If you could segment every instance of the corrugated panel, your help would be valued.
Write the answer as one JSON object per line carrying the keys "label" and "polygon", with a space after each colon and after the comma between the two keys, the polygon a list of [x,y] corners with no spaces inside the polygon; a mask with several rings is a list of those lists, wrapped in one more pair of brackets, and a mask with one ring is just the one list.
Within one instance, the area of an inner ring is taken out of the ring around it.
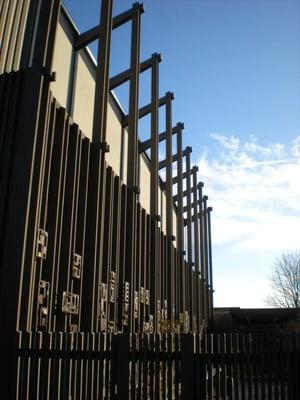
{"label": "corrugated panel", "polygon": [[5,0],[1,7],[0,24],[1,51],[0,62],[0,73],[9,72],[14,69],[17,70],[19,67],[17,60],[19,60],[24,34],[24,27],[26,22],[26,18],[28,10],[28,6],[29,2],[26,0]]}

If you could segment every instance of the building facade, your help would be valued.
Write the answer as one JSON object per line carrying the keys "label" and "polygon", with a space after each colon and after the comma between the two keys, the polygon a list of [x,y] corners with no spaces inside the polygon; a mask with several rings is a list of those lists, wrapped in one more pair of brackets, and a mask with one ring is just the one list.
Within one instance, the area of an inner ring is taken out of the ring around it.
{"label": "building facade", "polygon": [[[0,198],[1,279],[0,293],[1,343],[5,372],[3,376],[5,398],[41,398],[19,393],[23,349],[44,338],[59,338],[61,334],[69,335],[70,341],[81,335],[129,335],[202,334],[207,329],[212,313],[211,207],[207,204],[207,196],[203,195],[203,183],[198,180],[197,167],[191,165],[191,147],[182,148],[183,122],[174,123],[172,116],[173,92],[159,93],[159,72],[160,54],[153,54],[146,60],[140,60],[140,34],[142,22],[143,6],[137,3],[119,15],[112,16],[112,0],[102,0],[100,24],[81,34],[59,0],[1,0],[0,5],[0,110],[1,189]],[[126,23],[131,25],[130,68],[110,77],[109,66],[112,30]],[[151,103],[139,105],[139,77],[145,70],[151,70]],[[112,89],[129,81],[129,113],[125,114]],[[151,118],[151,132],[148,140],[139,141],[138,120],[149,114]],[[94,60],[87,47],[93,41],[98,41],[98,61]],[[159,113],[164,113],[166,123],[162,133],[158,127]],[[159,143],[165,141],[165,160],[159,160]],[[25,375],[29,378],[31,367],[27,365]]]}

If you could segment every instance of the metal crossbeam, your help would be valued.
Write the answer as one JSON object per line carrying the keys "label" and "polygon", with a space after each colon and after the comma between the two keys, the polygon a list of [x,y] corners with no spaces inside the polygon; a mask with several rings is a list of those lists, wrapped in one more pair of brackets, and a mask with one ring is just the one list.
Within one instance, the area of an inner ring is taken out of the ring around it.
{"label": "metal crossbeam", "polygon": [[[173,177],[173,184],[177,184],[178,182],[178,176],[174,176],[176,177]],[[191,171],[193,172],[194,171],[198,172],[198,170],[199,170],[197,166],[194,166]],[[182,179],[185,179],[187,176],[187,172],[184,172],[182,175]]]}
{"label": "metal crossbeam", "polygon": [[[142,118],[151,113],[151,103],[148,104],[139,109],[139,114],[138,119]],[[174,94],[171,92],[167,92],[166,95],[159,99],[159,107],[164,106],[168,100],[170,98],[174,98]],[[126,127],[128,124],[130,113],[128,115],[124,116],[122,123],[122,127]]]}
{"label": "metal crossbeam", "polygon": [[[151,139],[149,139],[144,141],[139,144],[139,151],[140,153],[144,152],[150,148],[151,146]],[[184,129],[184,124],[182,123],[177,123],[177,125],[176,126],[172,128],[172,134],[174,134],[178,133],[179,128],[182,129]],[[160,133],[158,137],[158,141],[161,142],[165,140],[166,140],[167,134],[167,132],[165,131],[161,133]]]}
{"label": "metal crossbeam", "polygon": [[[110,90],[112,90],[124,83],[130,79],[130,69],[128,69],[116,75],[110,79]],[[152,67],[153,64],[156,59],[158,61],[156,62],[161,62],[161,54],[159,53],[154,53],[150,58],[140,63],[140,73],[144,72]]]}
{"label": "metal crossbeam", "polygon": [[[183,150],[182,155],[183,157],[186,156],[191,153],[192,149],[192,148],[188,146]],[[166,167],[167,160],[163,160],[159,162],[159,169],[162,169]],[[177,153],[172,156],[172,162],[174,162],[178,161],[178,153]]]}
{"label": "metal crossbeam", "polygon": [[[97,38],[102,36],[104,31],[102,24],[96,26],[79,35],[75,43],[74,47],[76,51],[78,51],[97,39]],[[132,8],[120,14],[113,18],[112,29],[115,29],[126,23],[131,20],[137,9],[139,9],[140,13],[144,13],[144,7],[142,3],[134,3]]]}

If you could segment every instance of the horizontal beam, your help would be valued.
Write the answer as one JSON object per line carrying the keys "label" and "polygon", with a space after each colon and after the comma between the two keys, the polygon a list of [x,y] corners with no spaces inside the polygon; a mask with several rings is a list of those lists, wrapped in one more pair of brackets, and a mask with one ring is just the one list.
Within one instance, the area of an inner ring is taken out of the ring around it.
{"label": "horizontal beam", "polygon": [[[150,102],[149,104],[139,109],[139,119],[142,118],[151,113],[152,105]],[[167,92],[163,97],[159,99],[159,107],[164,106],[169,99],[174,99],[174,95],[173,92]],[[125,127],[128,125],[129,115],[125,115],[122,122],[122,126]]]}
{"label": "horizontal beam", "polygon": [[[74,45],[75,50],[77,51],[85,47],[89,44],[97,39],[101,34],[101,27],[102,26],[98,25],[94,27],[79,35]],[[142,3],[134,3],[132,8],[120,14],[113,18],[113,29],[117,28],[127,22],[131,20],[132,17],[138,9],[140,13],[144,13],[144,7]]]}
{"label": "horizontal beam", "polygon": [[[188,192],[188,190],[184,190],[182,193],[182,196],[183,198],[187,196]],[[177,194],[173,196],[173,201],[176,202],[178,201],[178,194]]]}
{"label": "horizontal beam", "polygon": [[[183,157],[192,152],[192,148],[188,146],[183,150],[182,155]],[[162,169],[166,167],[167,161],[166,159],[159,162],[159,169]],[[176,162],[178,159],[178,154],[176,153],[172,158],[172,162]]]}
{"label": "horizontal beam", "polygon": [[[139,144],[139,151],[140,153],[145,151],[149,149],[151,146],[151,139],[149,139],[144,141]],[[172,134],[173,134],[177,133],[179,128],[184,129],[184,125],[183,123],[179,123],[174,127],[172,129]],[[160,142],[164,140],[166,140],[167,134],[167,132],[163,132],[159,134],[158,141]]]}
{"label": "horizontal beam", "polygon": [[[188,224],[188,220],[186,217],[184,220],[184,226],[187,226]],[[194,222],[195,220],[195,215],[192,215],[191,220],[191,222]],[[201,213],[198,213],[197,216],[198,220],[201,216]],[[202,212],[202,216],[204,216],[205,212],[203,210]]]}
{"label": "horizontal beam", "polygon": [[[187,212],[188,208],[187,204],[186,206],[183,207],[183,212]],[[194,201],[191,205],[192,210],[195,205]],[[202,202],[198,200],[197,203],[197,205],[200,205],[201,203]]]}
{"label": "horizontal beam", "polygon": [[[121,73],[117,75],[116,75],[110,79],[110,90],[112,90],[129,80],[131,71],[129,68]],[[150,58],[140,63],[140,73],[144,72],[152,67],[154,61],[158,60],[158,62],[161,62],[161,54],[159,53],[154,53]]]}
{"label": "horizontal beam", "polygon": [[[178,182],[178,176],[174,176],[176,177],[173,177],[173,184],[177,184]],[[194,172],[198,172],[198,170],[199,170],[197,166],[194,166],[191,171],[192,173]],[[187,172],[184,172],[182,175],[182,179],[185,179],[187,176]]]}

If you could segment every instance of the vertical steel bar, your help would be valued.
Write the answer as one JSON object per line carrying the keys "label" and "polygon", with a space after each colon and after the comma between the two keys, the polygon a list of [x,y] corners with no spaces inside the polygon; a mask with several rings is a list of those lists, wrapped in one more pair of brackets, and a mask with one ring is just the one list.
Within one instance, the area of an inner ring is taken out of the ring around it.
{"label": "vertical steel bar", "polygon": [[[138,184],[138,161],[139,157],[138,150],[138,129],[139,107],[138,101],[139,97],[139,84],[140,62],[140,20],[142,11],[139,4],[133,6],[134,12],[132,18],[131,47],[130,78],[129,108],[128,131],[128,149],[127,172],[128,200],[128,215],[126,253],[126,274],[129,279],[130,276],[130,304],[134,305],[135,260],[136,232],[135,228],[136,220],[136,204],[139,191]],[[132,307],[129,314],[130,326],[134,329],[134,319]]]}
{"label": "vertical steel bar", "polygon": [[113,0],[102,0],[100,21],[101,29],[99,32],[98,47],[95,90],[93,120],[93,142],[99,145],[104,150],[106,150],[105,145],[106,135],[107,113],[109,90],[109,74],[110,52],[112,25],[112,14]]}
{"label": "vertical steel bar", "polygon": [[208,231],[207,210],[207,204],[208,196],[204,195],[206,196],[203,196],[203,232],[204,254],[204,274],[203,278],[204,282],[204,292],[205,314],[205,322],[208,323],[209,313],[208,315],[209,307],[208,285],[209,276],[208,265]]}
{"label": "vertical steel bar", "polygon": [[177,222],[176,237],[176,241],[178,252],[178,265],[180,280],[179,278],[180,286],[180,292],[178,293],[179,299],[179,314],[183,315],[185,308],[185,276],[183,268],[184,268],[184,238],[183,240],[184,234],[183,209],[183,172],[182,157],[183,159],[182,151],[183,153],[182,144],[182,131],[184,128],[184,124],[179,122],[176,126],[177,130],[177,193],[178,198],[177,205]]}
{"label": "vertical steel bar", "polygon": [[192,170],[193,182],[192,188],[193,196],[193,204],[194,226],[194,253],[195,267],[195,271],[196,271],[198,275],[200,271],[200,265],[199,244],[199,236],[198,215],[198,203],[197,182],[197,174],[198,168],[193,166]]}
{"label": "vertical steel bar", "polygon": [[207,210],[207,214],[208,222],[207,220],[208,226],[208,253],[209,273],[209,279],[208,286],[209,284],[210,308],[209,312],[210,320],[213,316],[213,292],[214,294],[213,285],[213,277],[212,256],[212,245],[211,224],[211,213],[214,209],[212,207],[208,207]]}
{"label": "vertical steel bar", "polygon": [[186,180],[187,202],[187,249],[188,263],[192,266],[193,259],[192,248],[192,220],[191,209],[192,211],[191,202],[191,164],[190,155],[192,150],[189,146],[186,156]]}
{"label": "vertical steel bar", "polygon": [[186,156],[186,175],[187,209],[187,252],[188,252],[187,256],[188,264],[187,262],[188,276],[188,288],[189,310],[188,308],[190,323],[190,329],[192,328],[192,324],[194,311],[193,306],[193,296],[192,273],[193,262],[192,243],[192,216],[191,193],[191,162],[190,155],[192,150],[189,146]]}
{"label": "vertical steel bar", "polygon": [[152,57],[151,80],[151,148],[150,171],[151,176],[150,179],[150,214],[152,217],[156,217],[158,213],[158,160],[158,130],[159,122],[158,118],[159,110],[159,65],[160,59],[157,54],[153,54]]}
{"label": "vertical steel bar", "polygon": [[166,104],[166,134],[167,132],[166,141],[166,235],[168,239],[172,238],[173,234],[173,206],[172,183],[172,163],[173,159],[172,154],[172,101],[174,98],[173,93],[167,91],[166,96],[167,99]]}
{"label": "vertical steel bar", "polygon": [[142,11],[139,4],[134,4],[133,9],[132,24],[131,41],[130,82],[129,107],[128,130],[128,149],[127,172],[127,184],[129,188],[136,188],[138,180],[138,130],[139,108],[139,85],[140,63],[140,20]]}
{"label": "vertical steel bar", "polygon": [[197,330],[199,333],[201,328],[200,315],[201,315],[200,310],[200,304],[201,300],[200,293],[200,261],[199,249],[200,247],[199,238],[198,209],[198,205],[199,201],[198,200],[197,179],[197,175],[198,167],[193,167],[192,171],[193,179],[193,184],[192,188],[193,194],[193,204],[194,226],[194,249],[195,271],[195,293],[194,293],[196,305],[195,306],[196,320]]}
{"label": "vertical steel bar", "polygon": [[150,171],[150,204],[151,226],[151,246],[150,289],[151,293],[150,312],[154,319],[154,326],[156,326],[156,314],[155,310],[157,302],[157,286],[156,275],[160,268],[159,246],[158,221],[158,188],[159,182],[158,167],[159,157],[158,153],[159,109],[159,65],[160,59],[155,53],[152,56],[151,83],[151,148]]}
{"label": "vertical steel bar", "polygon": [[173,160],[172,151],[172,101],[174,97],[173,93],[169,92],[166,95],[166,115],[165,113],[166,123],[166,250],[166,262],[165,266],[166,286],[166,291],[165,295],[167,300],[167,310],[164,311],[167,313],[167,319],[173,324],[174,318],[173,312],[174,306],[174,272],[172,244],[173,239],[173,195],[172,164]]}
{"label": "vertical steel bar", "polygon": [[204,322],[205,311],[204,304],[205,306],[204,293],[204,287],[205,265],[204,242],[203,216],[203,196],[202,192],[203,186],[203,182],[199,182],[197,187],[198,191],[199,205],[199,227],[200,249],[200,317],[201,327],[205,321]]}

